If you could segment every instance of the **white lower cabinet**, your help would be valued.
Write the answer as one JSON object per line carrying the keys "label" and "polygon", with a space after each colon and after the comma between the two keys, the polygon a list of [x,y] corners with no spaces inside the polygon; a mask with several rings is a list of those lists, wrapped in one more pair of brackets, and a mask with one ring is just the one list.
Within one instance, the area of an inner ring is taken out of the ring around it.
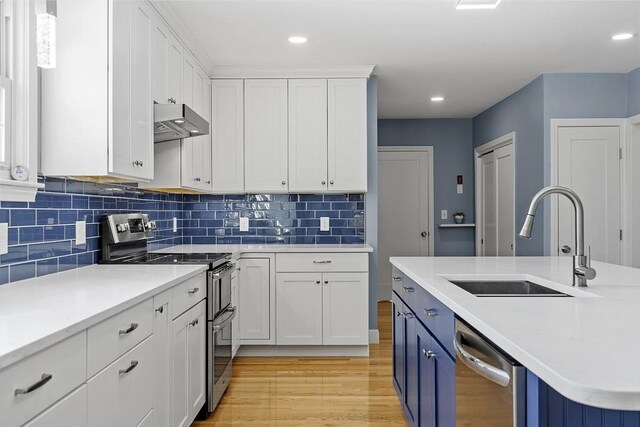
{"label": "white lower cabinet", "polygon": [[322,345],[368,345],[368,273],[323,273],[322,318]]}
{"label": "white lower cabinet", "polygon": [[185,427],[190,425],[205,402],[206,398],[206,329],[207,325],[206,316],[206,301],[202,301],[172,321],[172,367],[171,426]]}
{"label": "white lower cabinet", "polygon": [[314,273],[282,273],[277,276],[276,290],[277,322],[277,335],[276,344],[281,345],[288,345],[292,344],[303,345],[321,345],[323,337],[322,311],[323,293],[322,274]]}
{"label": "white lower cabinet", "polygon": [[83,385],[55,404],[24,426],[25,427],[85,427],[87,424],[87,386]]}
{"label": "white lower cabinet", "polygon": [[239,335],[243,344],[258,344],[262,342],[271,344],[275,343],[271,334],[272,310],[272,296],[270,264],[270,258],[245,258],[240,260],[239,285]]}
{"label": "white lower cabinet", "polygon": [[88,427],[111,427],[115,426],[124,427],[136,427],[153,408],[153,337],[149,337],[111,364],[88,381]]}

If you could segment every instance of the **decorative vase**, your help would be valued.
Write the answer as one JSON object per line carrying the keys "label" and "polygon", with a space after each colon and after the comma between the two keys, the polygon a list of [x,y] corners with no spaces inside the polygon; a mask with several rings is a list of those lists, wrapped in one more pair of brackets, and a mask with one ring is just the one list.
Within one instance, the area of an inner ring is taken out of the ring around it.
{"label": "decorative vase", "polygon": [[462,224],[464,223],[464,219],[465,217],[463,213],[457,213],[455,214],[454,215],[454,220],[456,224]]}

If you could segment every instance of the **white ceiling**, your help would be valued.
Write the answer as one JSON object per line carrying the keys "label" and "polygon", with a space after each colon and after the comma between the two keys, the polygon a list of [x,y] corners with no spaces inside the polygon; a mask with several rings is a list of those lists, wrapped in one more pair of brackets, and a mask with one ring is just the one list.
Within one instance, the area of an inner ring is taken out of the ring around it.
{"label": "white ceiling", "polygon": [[[628,1],[602,0],[504,0],[495,11],[455,11],[456,0],[174,0],[169,3],[215,66],[290,66],[375,64],[378,77],[379,118],[425,118],[472,117],[520,88],[542,73],[555,72],[627,72],[640,66],[640,36],[624,42],[612,42],[610,35],[620,32],[640,33],[640,0]],[[307,45],[290,45],[286,39],[293,34],[308,36]],[[435,105],[427,100],[434,95],[445,95],[446,101]]]}

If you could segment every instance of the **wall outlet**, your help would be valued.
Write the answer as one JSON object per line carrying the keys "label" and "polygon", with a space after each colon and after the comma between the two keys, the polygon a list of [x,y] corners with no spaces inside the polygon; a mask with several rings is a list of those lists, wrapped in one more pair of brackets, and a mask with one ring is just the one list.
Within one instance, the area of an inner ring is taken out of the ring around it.
{"label": "wall outlet", "polygon": [[446,220],[448,217],[448,211],[446,210],[441,210],[441,218],[442,220]]}
{"label": "wall outlet", "polygon": [[463,184],[457,184],[457,194],[463,194]]}
{"label": "wall outlet", "polygon": [[3,254],[7,254],[8,252],[8,223],[0,223],[0,255]]}
{"label": "wall outlet", "polygon": [[330,218],[328,217],[321,217],[320,220],[320,231],[330,231]]}
{"label": "wall outlet", "polygon": [[77,246],[86,244],[86,221],[76,221],[75,238],[75,245]]}
{"label": "wall outlet", "polygon": [[240,217],[239,222],[239,227],[241,232],[245,232],[249,231],[249,218],[247,217]]}
{"label": "wall outlet", "polygon": [[177,217],[173,217],[173,222],[172,231],[175,233],[177,233],[178,229],[178,222]]}

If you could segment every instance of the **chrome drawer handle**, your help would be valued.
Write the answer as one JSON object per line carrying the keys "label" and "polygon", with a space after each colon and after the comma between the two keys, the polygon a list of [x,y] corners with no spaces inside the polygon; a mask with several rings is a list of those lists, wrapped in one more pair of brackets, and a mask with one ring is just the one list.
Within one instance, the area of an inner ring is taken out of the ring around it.
{"label": "chrome drawer handle", "polygon": [[200,322],[198,321],[200,320],[196,319],[191,322],[189,322],[189,325],[193,327],[194,326],[198,324]]}
{"label": "chrome drawer handle", "polygon": [[52,375],[50,374],[43,373],[40,380],[25,389],[16,389],[14,393],[16,395],[15,396],[28,394],[40,388],[50,381],[52,379]]}
{"label": "chrome drawer handle", "polygon": [[414,288],[412,287],[403,287],[403,291],[407,293],[411,293],[414,292]]}
{"label": "chrome drawer handle", "polygon": [[436,355],[435,352],[431,351],[432,350],[427,351],[426,349],[423,349],[423,356],[427,357],[428,359],[435,358]]}
{"label": "chrome drawer handle", "polygon": [[194,294],[198,292],[199,290],[199,288],[197,287],[189,290],[188,289],[188,294]]}
{"label": "chrome drawer handle", "polygon": [[403,313],[403,316],[407,319],[413,319],[414,317],[414,315],[412,313],[408,312],[407,313]]}
{"label": "chrome drawer handle", "polygon": [[135,360],[132,360],[129,366],[125,369],[120,369],[119,371],[119,375],[127,374],[128,373],[135,369],[139,362]]}
{"label": "chrome drawer handle", "polygon": [[394,275],[393,280],[394,281],[398,282],[402,280],[402,278],[400,277],[395,277]]}
{"label": "chrome drawer handle", "polygon": [[161,314],[162,314],[164,310],[164,306],[161,306],[157,308],[156,307],[155,311],[160,313]]}
{"label": "chrome drawer handle", "polygon": [[434,317],[439,315],[435,309],[429,309],[425,308],[424,311],[425,315],[429,317]]}
{"label": "chrome drawer handle", "polygon": [[122,330],[122,328],[119,332],[119,335],[124,335],[128,334],[132,332],[136,329],[138,328],[138,323],[131,323],[129,328],[125,329],[127,330]]}
{"label": "chrome drawer handle", "polygon": [[318,261],[314,260],[313,263],[316,264],[328,264],[332,262],[331,260],[324,260]]}

